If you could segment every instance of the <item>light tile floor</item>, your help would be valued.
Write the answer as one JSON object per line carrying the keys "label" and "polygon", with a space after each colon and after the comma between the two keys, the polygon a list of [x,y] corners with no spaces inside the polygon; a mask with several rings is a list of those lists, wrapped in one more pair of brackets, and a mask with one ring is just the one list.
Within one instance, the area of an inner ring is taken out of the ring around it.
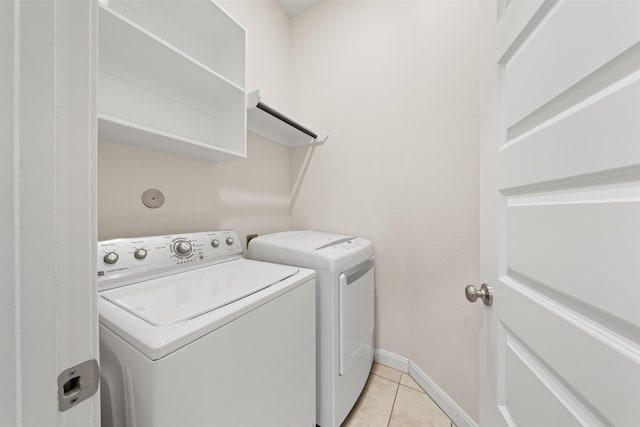
{"label": "light tile floor", "polygon": [[397,370],[374,362],[371,374],[359,399],[341,427],[449,427],[453,425],[450,420],[410,376]]}

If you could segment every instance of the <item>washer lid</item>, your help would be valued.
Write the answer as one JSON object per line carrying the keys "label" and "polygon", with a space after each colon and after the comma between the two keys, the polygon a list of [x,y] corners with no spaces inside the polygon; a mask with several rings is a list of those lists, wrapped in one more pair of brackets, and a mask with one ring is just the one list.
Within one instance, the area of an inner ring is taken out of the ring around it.
{"label": "washer lid", "polygon": [[163,326],[194,318],[231,303],[290,277],[300,271],[294,267],[262,263],[243,262],[240,266],[235,261],[171,275],[101,292],[101,297],[155,326]]}

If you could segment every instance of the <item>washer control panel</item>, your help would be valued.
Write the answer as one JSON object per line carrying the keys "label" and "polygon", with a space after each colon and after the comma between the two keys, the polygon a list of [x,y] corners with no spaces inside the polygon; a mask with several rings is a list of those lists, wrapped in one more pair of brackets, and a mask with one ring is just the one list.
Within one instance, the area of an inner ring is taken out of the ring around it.
{"label": "washer control panel", "polygon": [[232,230],[223,230],[177,235],[155,236],[136,238],[115,239],[97,242],[97,268],[98,282],[100,290],[124,285],[149,278],[222,262],[241,257],[242,251],[237,234]]}

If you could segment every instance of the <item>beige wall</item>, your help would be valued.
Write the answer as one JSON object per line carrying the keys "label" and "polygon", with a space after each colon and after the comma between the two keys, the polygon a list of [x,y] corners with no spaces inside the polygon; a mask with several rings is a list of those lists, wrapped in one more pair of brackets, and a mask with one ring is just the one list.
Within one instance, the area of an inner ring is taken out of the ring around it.
{"label": "beige wall", "polygon": [[[216,164],[206,161],[200,161],[103,141],[99,143],[98,204],[99,239],[191,232],[215,229],[235,229],[244,243],[244,235],[255,232],[261,234],[289,229],[289,153],[286,147],[252,136],[249,141],[249,159]],[[165,205],[157,209],[146,208],[141,201],[141,193],[148,188],[158,188],[165,194]]]}
{"label": "beige wall", "polygon": [[291,208],[291,228],[316,229],[363,236],[373,240],[376,251],[376,347],[410,358],[473,418],[478,419],[478,386],[477,381],[479,308],[464,301],[463,286],[478,281],[478,165],[477,140],[477,5],[472,2],[421,1],[417,2],[325,1],[292,22],[292,104],[298,116],[327,127],[331,134],[326,144],[311,151],[303,148],[292,151],[292,181],[296,195]]}
{"label": "beige wall", "polygon": [[[250,133],[248,137],[248,159],[217,164],[169,155],[164,153],[103,141],[99,141],[98,170],[98,223],[99,239],[175,233],[227,228],[237,229],[244,244],[244,235],[251,233],[265,233],[289,229],[289,149]],[[289,19],[274,1],[243,1],[235,0],[220,3],[247,31],[247,89],[259,88],[276,105],[281,104],[288,109],[290,102],[290,60]],[[158,188],[166,195],[165,205],[158,209],[147,209],[141,202],[141,193],[148,188]]]}
{"label": "beige wall", "polygon": [[247,71],[246,88],[248,92],[260,88],[261,96],[271,104],[284,111],[288,111],[290,107],[291,86],[290,63],[290,25],[289,18],[273,0],[222,0],[216,2],[221,6],[247,30]]}

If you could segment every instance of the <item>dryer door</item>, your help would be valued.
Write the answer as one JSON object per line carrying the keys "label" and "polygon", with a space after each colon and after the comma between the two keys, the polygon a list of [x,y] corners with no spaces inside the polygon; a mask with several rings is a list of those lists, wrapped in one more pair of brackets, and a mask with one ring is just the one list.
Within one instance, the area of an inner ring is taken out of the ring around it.
{"label": "dryer door", "polygon": [[372,257],[339,275],[339,334],[340,338],[339,349],[339,375],[344,375],[360,360],[371,360],[373,356],[374,303],[374,258]]}

